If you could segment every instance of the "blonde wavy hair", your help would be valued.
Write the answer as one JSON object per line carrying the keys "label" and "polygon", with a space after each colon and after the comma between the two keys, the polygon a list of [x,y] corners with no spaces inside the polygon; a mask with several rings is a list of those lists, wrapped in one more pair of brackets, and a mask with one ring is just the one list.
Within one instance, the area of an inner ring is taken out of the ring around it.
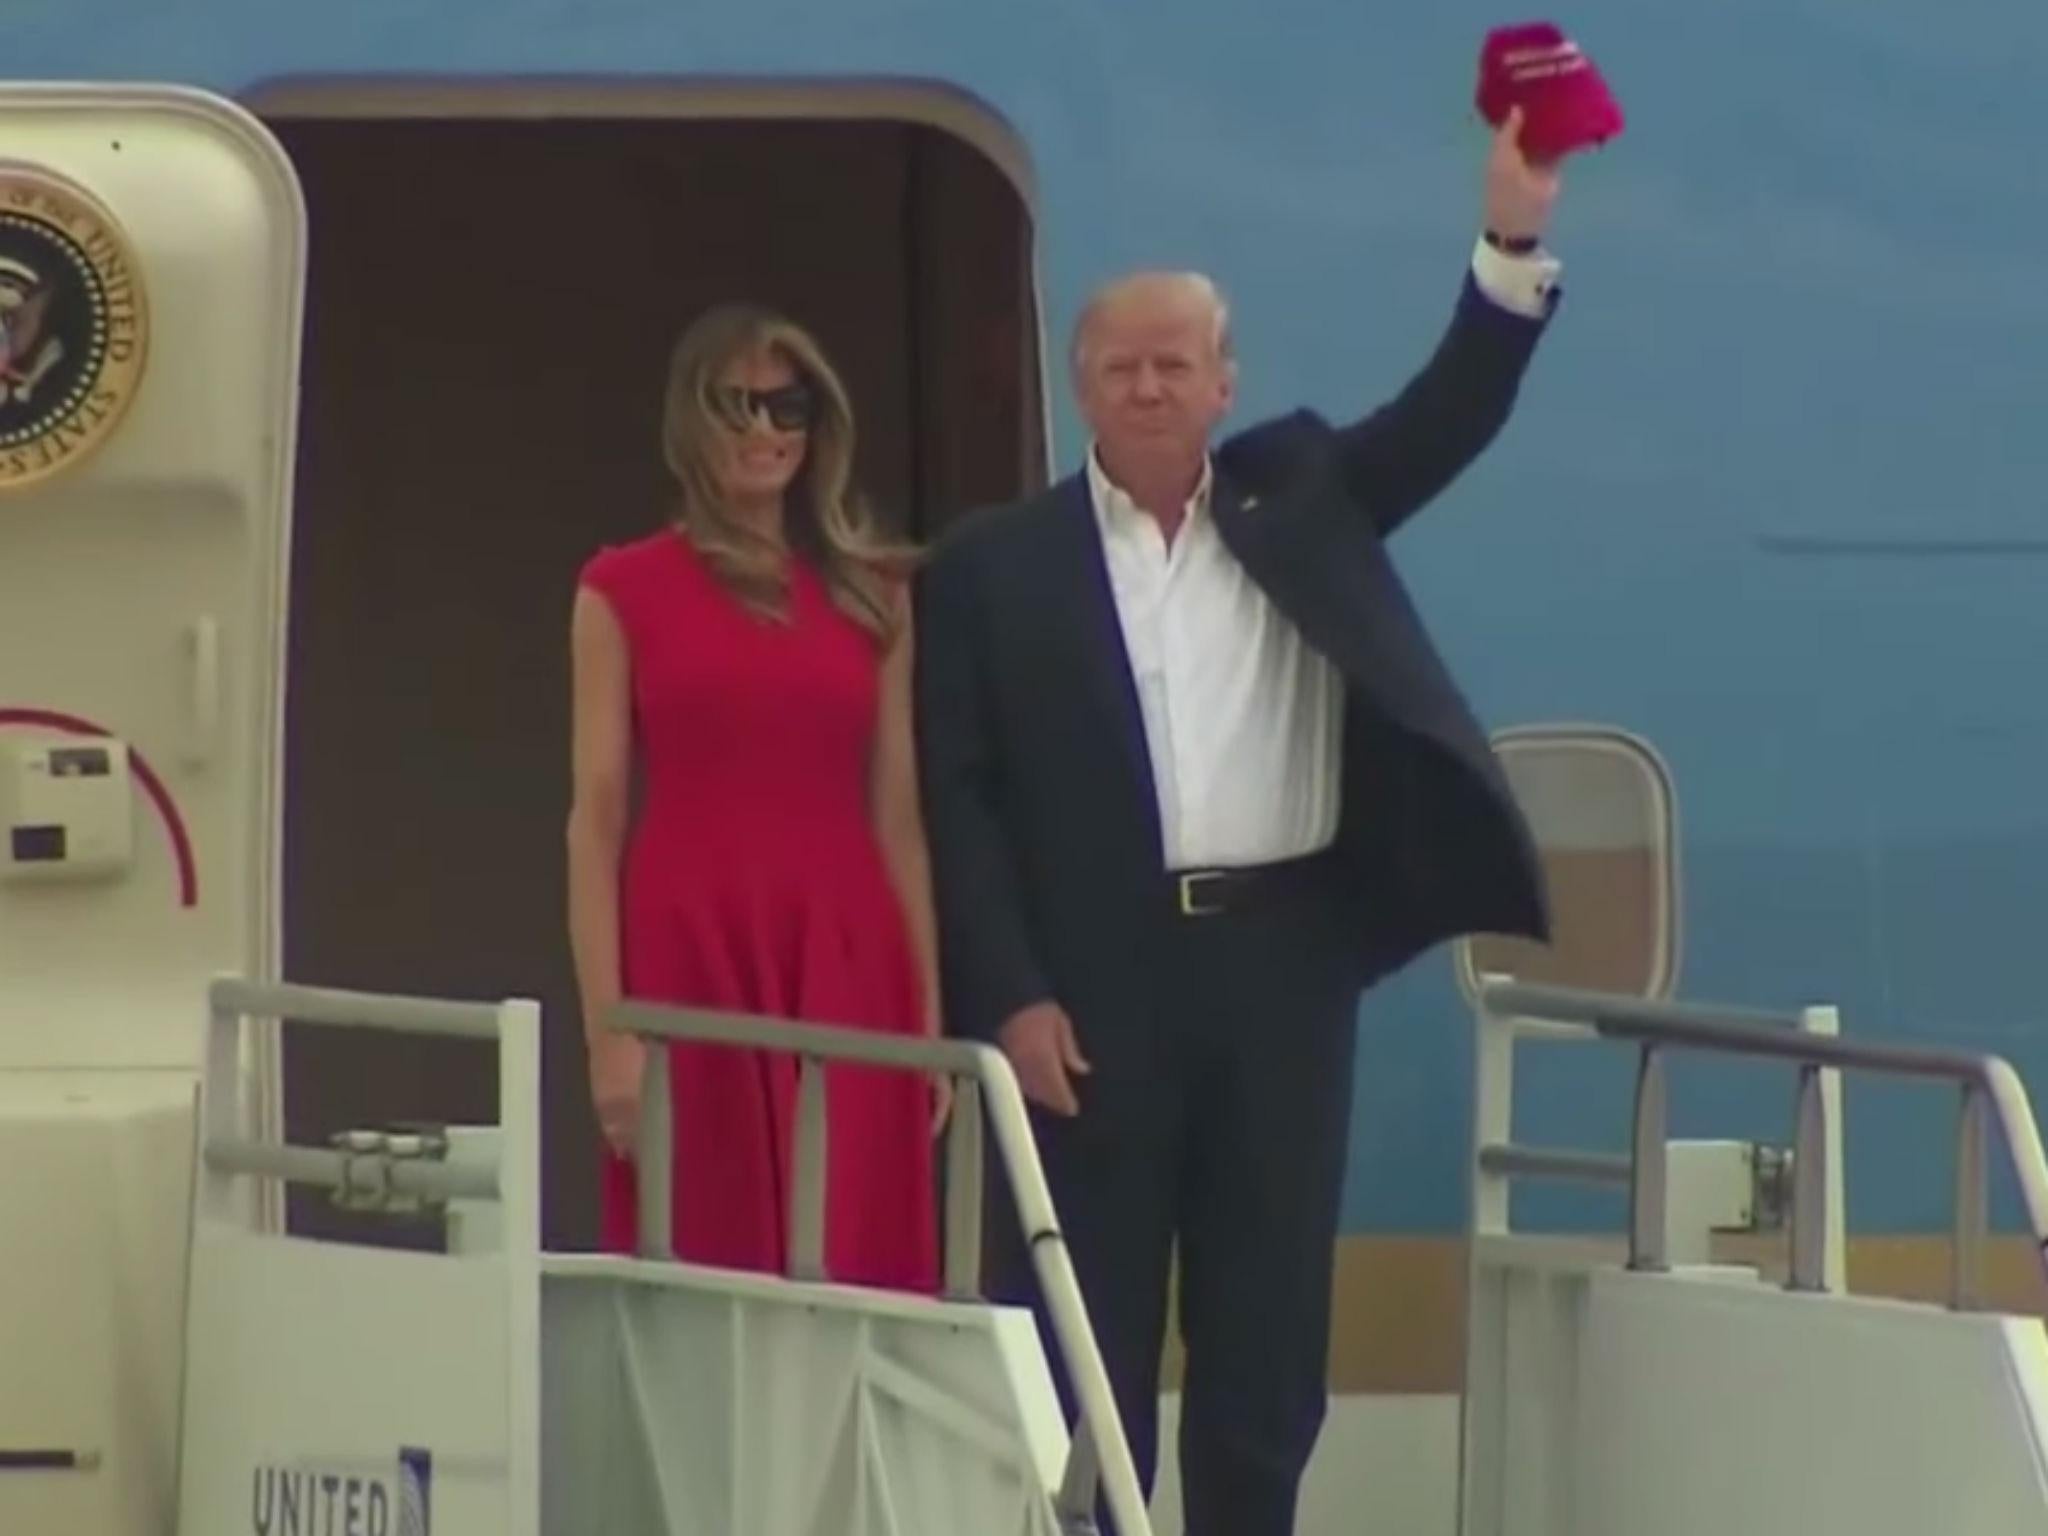
{"label": "blonde wavy hair", "polygon": [[809,387],[815,406],[801,464],[786,493],[784,534],[790,551],[812,563],[837,607],[884,644],[891,638],[899,622],[889,578],[910,573],[916,552],[883,536],[851,481],[856,429],[847,391],[813,335],[786,317],[752,304],[725,304],[707,311],[687,327],[671,350],[661,432],[664,458],[680,489],[674,523],[703,556],[716,576],[748,608],[766,618],[787,620],[789,580],[783,549],[728,507],[717,466],[732,429],[715,393],[728,366],[764,349],[781,357]]}

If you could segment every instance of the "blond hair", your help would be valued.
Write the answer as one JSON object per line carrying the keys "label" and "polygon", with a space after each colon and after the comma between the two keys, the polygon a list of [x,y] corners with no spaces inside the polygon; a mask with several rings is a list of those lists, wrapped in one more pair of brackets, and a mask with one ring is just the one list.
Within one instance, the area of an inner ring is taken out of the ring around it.
{"label": "blond hair", "polygon": [[882,643],[893,635],[898,619],[889,584],[891,572],[908,574],[915,552],[882,536],[851,479],[855,444],[854,418],[845,388],[814,337],[793,321],[757,305],[727,304],[709,310],[686,328],[671,351],[661,433],[664,458],[680,489],[674,523],[701,554],[715,575],[749,610],[779,620],[788,615],[788,571],[782,547],[728,506],[717,470],[720,435],[731,432],[715,394],[724,371],[736,360],[765,350],[783,358],[809,387],[817,404],[801,464],[786,496],[784,536],[790,551],[812,562],[835,605]]}
{"label": "blond hair", "polygon": [[1069,369],[1077,379],[1085,372],[1094,330],[1103,315],[1136,295],[1167,292],[1196,301],[1208,310],[1211,320],[1211,341],[1217,358],[1227,366],[1235,366],[1230,303],[1220,286],[1206,274],[1189,271],[1144,270],[1132,272],[1100,286],[1089,297],[1074,324],[1068,350]]}

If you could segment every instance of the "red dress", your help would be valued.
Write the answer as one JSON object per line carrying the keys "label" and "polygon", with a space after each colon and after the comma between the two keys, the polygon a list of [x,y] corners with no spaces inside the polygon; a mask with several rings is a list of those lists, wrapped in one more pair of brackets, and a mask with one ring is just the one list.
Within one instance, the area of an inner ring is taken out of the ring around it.
{"label": "red dress", "polygon": [[[626,637],[643,802],[623,860],[620,912],[623,990],[627,996],[911,1035],[923,1032],[922,975],[871,818],[867,778],[877,719],[880,656],[871,636],[833,605],[819,576],[799,561],[792,580],[788,623],[759,619],[727,592],[683,536],[669,531],[595,554],[580,579],[606,599]],[[668,1062],[675,1124],[672,1233],[678,1258],[711,1265],[780,1272],[785,1264],[796,1072],[793,1058],[720,1046],[676,1045]],[[833,1065],[828,1076],[827,1271],[834,1280],[912,1290],[937,1288],[930,1084],[918,1075]],[[636,1246],[635,1170],[607,1149],[602,1174],[602,1243],[615,1252]]]}

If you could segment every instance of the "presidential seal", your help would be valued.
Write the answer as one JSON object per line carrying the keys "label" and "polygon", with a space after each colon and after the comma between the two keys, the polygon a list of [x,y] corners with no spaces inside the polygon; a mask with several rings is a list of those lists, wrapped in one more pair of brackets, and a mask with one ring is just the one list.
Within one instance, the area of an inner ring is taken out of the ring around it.
{"label": "presidential seal", "polygon": [[117,427],[139,384],[147,348],[147,313],[141,273],[128,239],[108,211],[84,189],[43,169],[0,161],[0,496],[34,484],[86,459]]}

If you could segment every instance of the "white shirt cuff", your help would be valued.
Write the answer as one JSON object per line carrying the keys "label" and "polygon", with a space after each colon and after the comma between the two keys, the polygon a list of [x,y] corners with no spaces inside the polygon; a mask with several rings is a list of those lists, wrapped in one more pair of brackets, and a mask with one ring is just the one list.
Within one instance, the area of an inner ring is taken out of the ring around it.
{"label": "white shirt cuff", "polygon": [[1526,255],[1512,255],[1496,249],[1481,238],[1476,243],[1471,267],[1478,285],[1487,298],[1501,307],[1530,318],[1540,319],[1547,316],[1562,264],[1540,248]]}

